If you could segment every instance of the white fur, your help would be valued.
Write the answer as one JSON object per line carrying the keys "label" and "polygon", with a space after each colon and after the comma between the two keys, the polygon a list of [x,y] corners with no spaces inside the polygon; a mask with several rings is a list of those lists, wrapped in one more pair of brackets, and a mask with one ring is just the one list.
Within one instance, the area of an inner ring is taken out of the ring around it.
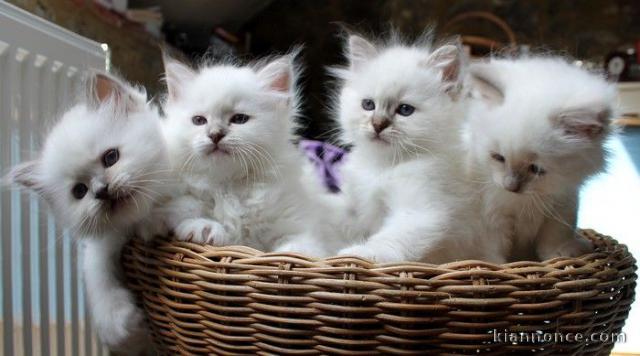
{"label": "white fur", "polygon": [[[169,94],[164,108],[166,113],[164,132],[167,138],[172,164],[183,184],[183,195],[176,198],[169,208],[169,218],[178,239],[218,245],[245,245],[266,251],[294,251],[324,257],[327,253],[317,238],[319,228],[313,191],[306,184],[303,172],[304,158],[291,142],[298,101],[295,82],[296,72],[293,62],[293,54],[248,66],[225,64],[208,65],[196,71],[168,58],[166,62],[166,74]],[[230,123],[231,116],[242,113],[250,116],[245,124]],[[206,125],[195,125],[191,120],[198,114],[207,119]],[[225,131],[226,135],[216,146],[210,137]]]}
{"label": "white fur", "polygon": [[[470,246],[475,244],[471,226],[465,223],[472,217],[468,208],[470,196],[462,176],[462,147],[460,141],[460,129],[466,114],[467,103],[463,88],[464,59],[459,48],[453,45],[445,45],[434,50],[427,45],[408,46],[397,43],[377,46],[356,35],[349,37],[347,56],[350,60],[349,69],[333,70],[344,82],[338,101],[337,115],[343,130],[343,139],[355,145],[343,167],[343,195],[347,209],[340,225],[344,228],[345,243],[355,244],[339,251],[339,255],[356,255],[380,262],[421,261],[436,263],[469,258],[493,258],[481,255],[485,250]],[[387,118],[392,123],[376,137],[372,123],[379,118]],[[409,104],[416,108],[410,116],[403,116],[396,112],[400,104]],[[363,98],[375,101],[375,110],[365,110],[362,106]]]}
{"label": "white fur", "polygon": [[[515,60],[493,60],[472,66],[471,71],[478,99],[472,107],[467,131],[469,154],[467,173],[482,194],[481,214],[489,236],[493,236],[496,247],[512,258],[537,258],[546,259],[559,256],[576,256],[590,251],[591,247],[585,240],[575,238],[577,195],[581,184],[590,176],[602,171],[605,161],[603,143],[609,131],[609,121],[614,109],[615,88],[602,78],[575,67],[558,58],[530,58]],[[543,174],[535,174],[530,169],[532,163],[545,170]],[[498,154],[506,158],[504,163],[492,158],[492,154]],[[514,186],[520,189],[517,194],[505,189]]]}
{"label": "white fur", "polygon": [[[148,228],[159,224],[143,224],[150,216],[154,201],[162,195],[168,169],[168,158],[161,134],[158,111],[146,103],[146,94],[105,74],[93,74],[87,82],[87,98],[66,112],[48,135],[38,159],[16,166],[10,175],[13,181],[37,192],[47,201],[61,222],[85,243],[83,271],[92,316],[98,335],[111,348],[127,354],[136,354],[150,345],[141,341],[147,338],[141,312],[135,304],[133,296],[120,279],[120,248],[134,232],[147,231],[146,239],[155,231]],[[117,202],[97,199],[94,194],[107,183],[112,196],[130,196],[127,200]],[[101,162],[104,151],[116,147],[121,155],[115,164],[107,168]],[[78,183],[85,183],[89,190],[81,200],[72,195],[73,186]],[[101,80],[113,92],[106,96],[96,90]]]}

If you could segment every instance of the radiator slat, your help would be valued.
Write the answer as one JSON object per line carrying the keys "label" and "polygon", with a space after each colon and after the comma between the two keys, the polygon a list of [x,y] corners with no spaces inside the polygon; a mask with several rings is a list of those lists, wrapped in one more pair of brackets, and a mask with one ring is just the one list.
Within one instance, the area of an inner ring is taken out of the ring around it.
{"label": "radiator slat", "polygon": [[71,296],[71,335],[75,336],[71,339],[71,347],[72,355],[80,355],[80,341],[81,339],[79,323],[79,302],[78,295],[79,297],[78,269],[77,244],[71,242],[71,273],[70,277],[71,283],[71,288],[70,292]]}
{"label": "radiator slat", "polygon": [[[1,221],[2,251],[2,278],[3,282],[2,295],[3,337],[3,351],[4,355],[14,355],[13,335],[14,329],[13,306],[13,284],[12,277],[13,273],[12,258],[11,211],[11,191],[4,190],[0,193],[2,218]],[[11,161],[11,129],[10,125],[11,95],[11,81],[10,74],[13,66],[11,57],[13,54],[13,48],[3,42],[0,57],[0,84],[2,92],[0,99],[0,122],[5,125],[0,132],[0,146],[1,164],[2,172],[6,172],[9,168]]]}
{"label": "radiator slat", "polygon": [[[33,327],[32,319],[31,260],[32,229],[31,220],[31,194],[23,194],[21,198],[21,230],[22,252],[21,256],[22,262],[22,339],[23,351],[25,356],[31,356],[33,353],[32,327]],[[36,88],[34,84],[35,69],[34,64],[35,56],[31,53],[24,52],[25,56],[21,62],[19,74],[22,90],[22,95],[20,104],[21,110],[17,115],[17,119],[19,123],[19,160],[24,161],[32,159],[28,154],[32,149],[31,142],[31,138],[33,130],[32,120],[33,100],[37,99]]]}
{"label": "radiator slat", "polygon": [[[38,326],[38,340],[33,340],[34,342],[39,341],[37,348],[39,355],[49,355],[49,329],[45,326],[49,325],[48,312],[48,308],[45,303],[48,303],[48,280],[46,272],[46,254],[42,251],[46,251],[47,225],[46,217],[44,207],[41,206],[36,195],[32,193],[31,198],[32,213],[31,217],[32,227],[35,230],[31,256],[37,261],[34,265],[35,269],[32,292],[34,301],[32,303],[38,309],[34,316],[35,322]],[[30,137],[30,145],[33,152],[42,145],[41,140],[42,136],[39,132],[38,128],[43,127],[43,118],[45,115],[45,109],[43,103],[45,95],[46,85],[43,69],[47,62],[47,58],[41,55],[36,55],[33,65],[34,67],[34,76],[33,81],[34,89],[32,98],[30,122],[32,131]]]}
{"label": "radiator slat", "polygon": [[[55,231],[51,218],[45,209],[40,212],[39,226],[41,226],[39,259],[38,263],[40,274],[40,339],[42,352],[42,356],[51,354],[51,344],[50,327],[51,323],[50,310],[51,295],[49,273],[53,270],[49,268],[50,262],[49,258],[51,249],[55,242],[55,236],[52,237],[50,231]],[[44,127],[46,122],[45,118],[50,117],[54,114],[55,110],[52,98],[54,94],[50,89],[53,84],[53,78],[50,70],[51,60],[47,59],[42,65],[42,69],[40,73],[43,85],[40,90],[41,105],[40,110],[41,114],[40,121],[40,127]],[[42,147],[44,140],[43,132],[38,138],[39,146]]]}
{"label": "radiator slat", "polygon": [[57,355],[65,355],[65,330],[66,326],[65,322],[64,303],[64,296],[65,296],[63,275],[64,265],[63,240],[63,231],[58,224],[55,224],[55,265],[56,301],[55,305],[56,311],[55,313],[56,317],[56,336],[55,347]]}
{"label": "radiator slat", "polygon": [[[84,335],[85,355],[88,356],[93,355],[93,339],[90,315],[88,304],[86,297],[86,294],[84,288],[79,288],[80,294],[81,292],[83,296],[82,301],[83,299],[84,323]],[[83,257],[81,254],[79,257],[80,261],[80,265],[82,265],[82,261]],[[84,278],[83,274],[79,278]],[[78,249],[82,246],[78,245]]]}
{"label": "radiator slat", "polygon": [[[14,320],[13,347],[20,349],[22,345],[21,336],[22,336],[21,313],[22,296],[23,292],[21,286],[23,274],[21,261],[23,244],[22,233],[22,226],[21,222],[22,218],[21,195],[19,191],[15,189],[11,191],[11,232],[12,248],[11,252],[13,268],[12,279],[13,293],[12,300],[13,316]],[[11,127],[9,131],[11,132],[11,146],[10,153],[12,166],[20,163],[20,117],[23,112],[22,97],[24,85],[22,76],[24,63],[28,54],[22,47],[14,47],[9,58],[10,62],[11,89],[10,94],[10,117]]]}

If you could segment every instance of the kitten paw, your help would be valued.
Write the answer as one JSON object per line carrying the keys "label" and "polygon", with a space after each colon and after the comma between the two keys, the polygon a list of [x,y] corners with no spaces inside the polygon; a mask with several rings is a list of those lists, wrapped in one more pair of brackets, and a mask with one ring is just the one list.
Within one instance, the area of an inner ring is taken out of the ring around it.
{"label": "kitten paw", "polygon": [[175,230],[175,235],[178,240],[203,244],[220,245],[226,244],[228,240],[226,231],[220,223],[209,219],[200,218],[198,219],[188,219],[178,224]]}
{"label": "kitten paw", "polygon": [[360,257],[374,262],[381,263],[400,262],[406,260],[405,256],[404,256],[396,250],[388,247],[384,248],[378,248],[369,246],[365,244],[361,244],[342,249],[338,253],[339,256],[345,256],[347,255]]}
{"label": "kitten paw", "polygon": [[541,251],[539,257],[543,260],[551,259],[558,257],[576,257],[584,255],[590,253],[594,251],[594,247],[590,240],[580,237],[576,237],[569,240],[552,250]]}

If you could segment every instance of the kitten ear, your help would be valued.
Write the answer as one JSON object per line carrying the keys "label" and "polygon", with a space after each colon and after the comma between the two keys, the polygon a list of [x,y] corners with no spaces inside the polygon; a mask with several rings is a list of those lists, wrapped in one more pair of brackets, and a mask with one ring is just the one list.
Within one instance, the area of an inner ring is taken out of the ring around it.
{"label": "kitten ear", "polygon": [[602,137],[608,130],[612,114],[611,108],[598,109],[591,108],[589,109],[578,109],[564,112],[556,115],[553,119],[558,128],[562,130],[563,134],[572,138],[594,140]]}
{"label": "kitten ear", "polygon": [[279,93],[288,95],[293,92],[294,84],[295,80],[294,75],[294,59],[297,52],[295,53],[279,57],[269,62],[261,68],[257,70],[257,75],[261,82],[268,88]]}
{"label": "kitten ear", "polygon": [[114,110],[121,110],[125,112],[140,110],[146,106],[146,92],[138,90],[114,77],[106,73],[94,71],[89,74],[87,82],[88,103],[90,107],[96,109],[101,106],[106,104],[113,105]]}
{"label": "kitten ear", "polygon": [[375,46],[364,38],[357,35],[350,35],[348,39],[347,52],[347,57],[349,61],[351,70],[359,68],[365,63],[370,60],[377,55],[378,51]]}
{"label": "kitten ear", "polygon": [[12,168],[10,172],[3,179],[6,184],[17,184],[25,188],[30,189],[36,191],[40,190],[39,178],[38,173],[39,163],[36,159],[32,161],[24,162],[19,164]]}
{"label": "kitten ear", "polygon": [[167,85],[168,97],[168,101],[174,101],[179,99],[182,95],[186,84],[190,82],[196,77],[196,73],[193,69],[179,61],[170,57],[165,53],[163,53],[163,58],[165,74],[165,80]]}
{"label": "kitten ear", "polygon": [[483,100],[490,106],[500,106],[504,101],[504,91],[499,79],[496,77],[494,69],[490,64],[483,63],[481,64],[472,64],[469,68],[470,73],[469,78],[472,89],[471,93],[473,97]]}
{"label": "kitten ear", "polygon": [[463,57],[463,51],[459,46],[453,45],[444,45],[435,50],[422,64],[424,66],[441,70],[442,75],[441,76],[442,81],[446,83],[456,83],[459,81],[462,67]]}

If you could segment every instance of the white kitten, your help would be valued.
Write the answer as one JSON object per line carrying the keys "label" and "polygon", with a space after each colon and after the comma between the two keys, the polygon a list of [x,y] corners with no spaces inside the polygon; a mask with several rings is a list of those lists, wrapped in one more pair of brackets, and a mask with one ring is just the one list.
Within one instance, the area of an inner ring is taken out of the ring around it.
{"label": "white kitten", "polygon": [[520,256],[527,250],[543,260],[559,256],[577,256],[590,251],[592,247],[585,239],[575,237],[578,190],[586,178],[603,170],[605,155],[603,143],[607,136],[616,94],[614,87],[600,77],[575,67],[558,58],[530,58],[517,60],[493,60],[471,66],[471,77],[476,87],[476,96],[480,98],[472,107],[469,124],[469,172],[471,179],[480,182],[483,197],[482,216],[487,226],[489,235],[494,236],[504,254],[513,254],[521,258],[536,258],[531,253]]}
{"label": "white kitten", "polygon": [[333,70],[344,82],[338,101],[337,115],[343,130],[343,139],[355,145],[343,167],[343,191],[347,209],[343,223],[348,241],[364,241],[339,251],[340,255],[357,255],[380,262],[421,261],[437,263],[472,257],[485,258],[483,249],[472,247],[474,235],[469,233],[469,196],[462,178],[460,131],[467,107],[463,83],[465,60],[460,48],[455,45],[446,45],[433,49],[427,44],[404,45],[396,41],[378,47],[356,34],[348,38],[347,56],[350,62],[349,68]]}
{"label": "white kitten", "polygon": [[[10,175],[13,181],[40,194],[49,204],[61,222],[85,244],[83,270],[86,289],[96,330],[102,341],[112,349],[129,354],[136,354],[148,346],[142,311],[137,308],[134,297],[121,281],[120,256],[122,246],[134,231],[134,226],[148,219],[155,199],[161,194],[168,170],[168,159],[162,138],[157,110],[147,104],[145,93],[105,74],[93,73],[87,81],[87,98],[66,112],[48,135],[42,151],[36,160],[24,163],[14,168]],[[142,226],[148,234],[153,232]]]}
{"label": "white kitten", "polygon": [[304,183],[303,167],[306,161],[292,143],[292,132],[298,104],[294,53],[248,66],[229,64],[208,65],[196,71],[172,59],[165,59],[168,95],[165,107],[166,119],[164,130],[168,143],[172,163],[184,185],[184,195],[176,199],[170,206],[169,220],[178,239],[221,245],[237,244],[250,246],[265,251],[277,250],[302,252],[315,256],[325,256],[326,252],[316,236],[316,206],[310,190]]}

